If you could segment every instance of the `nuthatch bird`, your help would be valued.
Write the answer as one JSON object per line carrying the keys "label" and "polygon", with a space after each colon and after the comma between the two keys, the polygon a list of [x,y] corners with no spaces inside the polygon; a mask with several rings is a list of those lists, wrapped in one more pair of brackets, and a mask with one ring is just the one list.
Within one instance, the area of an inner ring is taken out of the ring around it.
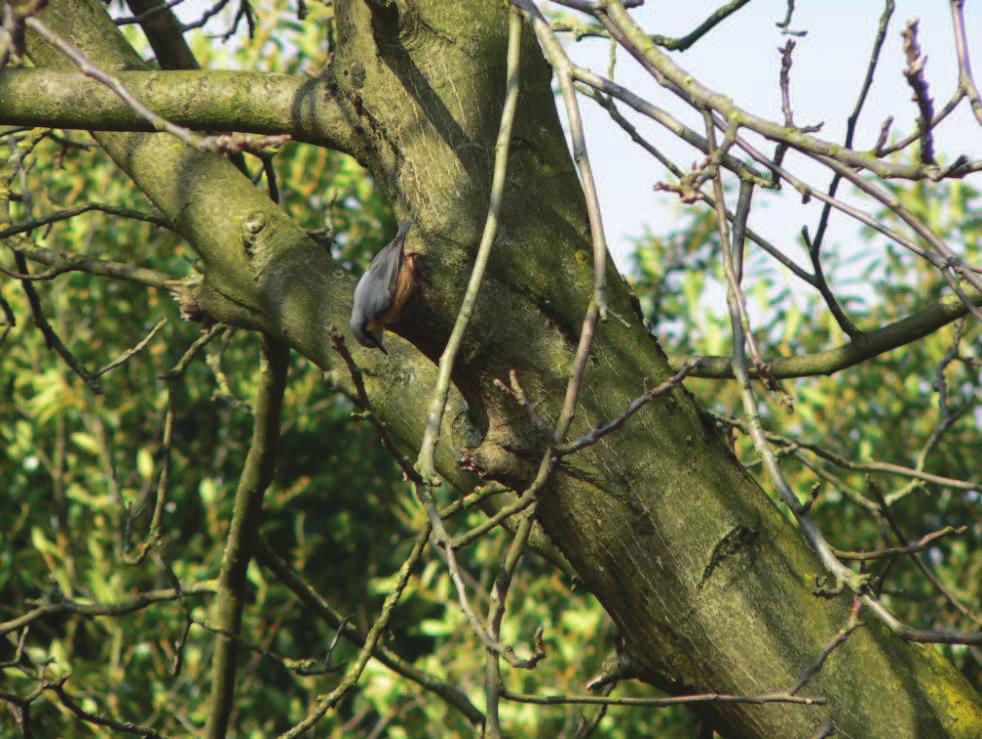
{"label": "nuthatch bird", "polygon": [[387,353],[382,344],[384,327],[398,320],[410,299],[419,278],[417,263],[418,254],[405,252],[405,239],[411,225],[408,221],[402,223],[392,241],[376,254],[369,266],[356,285],[350,322],[351,331],[360,344],[369,348],[377,348]]}

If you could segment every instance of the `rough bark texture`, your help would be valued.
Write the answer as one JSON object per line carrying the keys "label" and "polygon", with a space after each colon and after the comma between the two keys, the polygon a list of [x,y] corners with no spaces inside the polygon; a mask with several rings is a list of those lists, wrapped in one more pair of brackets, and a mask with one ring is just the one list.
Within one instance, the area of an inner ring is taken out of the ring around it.
{"label": "rough bark texture", "polygon": [[[619,432],[563,462],[537,508],[542,527],[618,624],[642,679],[675,692],[711,690],[751,694],[790,687],[847,619],[849,598],[821,599],[811,592],[822,569],[803,542],[727,449],[686,392],[680,389],[644,408]],[[370,169],[402,218],[414,221],[409,247],[420,252],[431,284],[398,332],[426,356],[435,357],[452,324],[486,212],[494,140],[503,97],[507,11],[503,3],[479,0],[336,1],[339,47],[325,80],[310,83],[325,104],[335,145],[352,153]],[[469,457],[489,477],[520,486],[534,468],[541,442],[492,382],[516,368],[542,412],[556,414],[591,285],[591,255],[582,196],[556,114],[546,66],[531,37],[526,35],[522,89],[503,219],[489,272],[454,378],[468,405],[456,400],[437,461],[445,475],[464,485],[470,478],[456,464],[459,448],[479,444]],[[325,327],[346,325],[353,280],[225,159],[199,153],[159,134],[98,133],[102,145],[200,252],[208,270],[197,297],[218,318],[271,331],[329,371],[334,360]],[[701,708],[725,736],[808,737],[832,719],[839,737],[980,736],[982,711],[971,687],[934,649],[902,642],[871,622],[839,648],[805,691],[828,697],[826,707],[723,705]],[[626,287],[610,268],[611,319],[600,327],[573,435],[622,412],[647,377],[656,382],[668,376],[665,356],[644,328]],[[377,410],[395,432],[413,444],[419,441],[432,368],[408,343],[392,341],[390,358],[358,352]],[[98,0],[54,0],[41,17],[108,69],[139,69],[143,64],[115,31]],[[29,51],[38,66],[69,68],[66,59],[33,40]],[[298,92],[294,112],[310,100]]]}

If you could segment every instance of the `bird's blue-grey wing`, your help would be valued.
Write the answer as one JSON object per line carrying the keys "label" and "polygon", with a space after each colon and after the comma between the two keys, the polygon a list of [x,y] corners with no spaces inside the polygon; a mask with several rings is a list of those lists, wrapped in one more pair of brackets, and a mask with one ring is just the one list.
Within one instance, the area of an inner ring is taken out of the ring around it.
{"label": "bird's blue-grey wing", "polygon": [[403,250],[405,237],[411,222],[404,222],[400,227],[397,234],[392,241],[376,254],[366,271],[359,280],[355,289],[350,326],[355,337],[365,346],[381,347],[380,343],[367,331],[367,326],[390,306],[395,294],[396,286],[403,259]]}
{"label": "bird's blue-grey wing", "polygon": [[395,294],[396,284],[402,261],[402,241],[393,241],[376,254],[365,273],[361,277],[355,289],[354,302],[355,308],[363,313],[364,323],[370,322],[389,307]]}

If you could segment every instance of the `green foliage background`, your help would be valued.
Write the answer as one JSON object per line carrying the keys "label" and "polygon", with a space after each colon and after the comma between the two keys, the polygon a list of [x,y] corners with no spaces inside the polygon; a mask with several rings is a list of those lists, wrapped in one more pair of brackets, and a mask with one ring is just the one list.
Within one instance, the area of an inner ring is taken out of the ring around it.
{"label": "green foliage background", "polygon": [[[73,273],[38,285],[48,318],[86,368],[100,367],[139,341],[160,317],[168,323],[145,352],[104,377],[105,395],[96,397],[43,344],[19,284],[4,277],[0,291],[19,318],[0,355],[0,622],[27,611],[34,600],[113,603],[144,590],[171,587],[170,569],[185,586],[217,577],[236,482],[249,439],[259,341],[243,331],[227,331],[207,347],[179,384],[170,494],[164,520],[166,552],[132,568],[121,557],[144,539],[160,467],[165,384],[161,378],[199,335],[199,327],[182,321],[170,296],[134,285]],[[324,383],[316,367],[294,355],[286,398],[280,461],[275,483],[267,494],[262,530],[275,549],[360,627],[368,628],[424,517],[370,427],[352,418],[352,402]],[[33,624],[27,653],[53,676],[71,672],[67,690],[89,711],[152,724],[168,735],[194,735],[205,723],[213,636],[200,626],[191,627],[179,676],[173,674],[175,651],[186,621],[182,603],[171,602],[118,618],[49,617]],[[935,370],[954,340],[954,324],[909,347],[830,377],[785,382],[795,408],[789,413],[772,393],[767,425],[859,461],[878,459],[912,466],[939,421]],[[708,211],[684,210],[676,230],[637,239],[635,289],[667,350],[726,354],[728,333],[715,227]],[[503,635],[507,641],[527,644],[538,625],[545,631],[549,657],[536,671],[509,673],[508,685],[531,692],[579,692],[613,648],[613,629],[600,607],[546,564],[530,556],[519,570]],[[327,230],[324,247],[359,271],[396,225],[365,171],[345,156],[291,143],[274,158],[283,205],[305,228]],[[460,686],[477,706],[483,705],[483,654],[456,606],[441,558],[430,549],[393,619],[386,643],[404,657]],[[373,661],[356,692],[322,723],[317,736],[466,736],[473,733],[461,714]],[[843,253],[863,255],[858,266],[843,258],[828,269],[835,287],[861,283],[848,307],[858,325],[869,329],[905,315],[939,294],[939,279],[896,247],[864,234]],[[96,148],[67,147],[49,138],[36,149],[24,183],[35,215],[92,201],[150,210],[150,205]],[[309,19],[301,25],[283,0],[262,4],[254,40],[223,47],[198,35],[194,49],[203,65],[294,72],[314,69],[322,60],[330,9],[311,4]],[[948,588],[970,607],[979,604],[978,495],[924,484],[894,508],[912,538],[949,524],[971,524],[967,534],[942,540],[925,557]],[[765,318],[758,335],[770,355],[816,351],[846,340],[815,296],[752,249],[747,291]],[[197,267],[188,245],[164,229],[93,213],[33,233],[43,246],[147,265],[179,277]],[[240,736],[270,736],[300,719],[317,693],[331,688],[336,676],[301,677],[257,653],[243,655],[232,723]],[[270,573],[253,562],[243,636],[284,656],[322,658],[334,631],[305,610]],[[963,479],[978,473],[978,327],[969,325],[960,345],[963,357],[945,370],[952,407],[967,409],[927,458],[926,470]],[[845,549],[876,548],[890,541],[882,523],[850,499],[871,496],[864,474],[829,467],[806,454],[834,483],[826,481],[813,510],[833,543]],[[895,194],[952,242],[978,251],[982,228],[979,194],[964,182],[942,186],[898,188]],[[906,621],[924,627],[970,628],[906,559],[891,569],[885,600]],[[696,721],[686,710],[613,709],[599,727],[600,737],[692,736]],[[554,737],[570,730],[581,711],[505,704],[502,718],[513,735]],[[100,732],[75,720],[57,701],[39,700],[32,709],[37,736],[86,736]],[[498,532],[462,554],[480,592],[487,592],[507,540]],[[730,382],[691,380],[686,384],[707,408],[739,416],[738,392]],[[803,498],[820,477],[789,455],[783,465]],[[943,650],[970,678],[979,681],[978,655],[957,646]],[[0,670],[0,691],[28,692],[34,685],[15,668]],[[209,622],[209,597],[189,596],[185,604],[196,619]],[[755,455],[745,437],[734,436],[735,451],[754,469]],[[906,479],[880,475],[875,478],[887,494],[904,486]],[[618,694],[652,695],[648,687],[625,683]],[[0,639],[0,662],[12,657],[14,640]],[[333,658],[344,663],[355,651],[343,642]],[[0,712],[0,736],[13,735],[13,723]],[[14,220],[29,215],[21,202]],[[460,528],[481,520],[475,513]]]}

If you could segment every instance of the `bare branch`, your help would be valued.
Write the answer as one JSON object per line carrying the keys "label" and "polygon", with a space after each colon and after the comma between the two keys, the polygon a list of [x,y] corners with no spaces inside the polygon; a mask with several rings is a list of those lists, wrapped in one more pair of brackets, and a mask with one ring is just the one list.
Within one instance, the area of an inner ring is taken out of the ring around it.
{"label": "bare branch", "polygon": [[816,661],[804,671],[796,684],[788,691],[791,695],[795,695],[801,691],[814,676],[820,672],[830,655],[849,638],[852,632],[864,624],[858,619],[862,603],[858,598],[854,598],[853,603],[847,623],[843,626],[823,649]]}
{"label": "bare branch", "polygon": [[333,348],[343,359],[347,367],[356,391],[358,401],[365,416],[378,432],[383,446],[387,449],[401,469],[406,479],[416,481],[420,479],[412,464],[401,452],[392,439],[385,425],[374,412],[364,384],[363,376],[346,345],[344,337],[338,332],[336,326],[331,326],[329,330]]}
{"label": "bare branch", "polygon": [[982,125],[982,100],[972,74],[967,43],[963,10],[964,10],[964,0],[950,0],[951,10],[955,36],[955,44],[959,67],[959,80],[961,89],[969,99],[977,121]]}
{"label": "bare branch", "polygon": [[[164,377],[167,386],[166,407],[160,453],[162,458],[161,468],[156,489],[156,499],[147,536],[135,554],[131,556],[124,553],[124,561],[130,565],[138,565],[144,560],[152,548],[157,545],[162,536],[162,521],[170,485],[171,448],[176,411],[176,393],[178,382],[191,362],[204,347],[225,330],[225,326],[215,325],[206,333],[194,341],[178,362]],[[127,538],[129,524],[143,509],[142,503],[133,514],[126,510],[126,530],[123,537]]]}
{"label": "bare branch", "polygon": [[[573,65],[569,71],[574,79],[623,102],[635,110],[658,123],[697,149],[709,156],[710,150],[705,137],[686,126],[668,112],[651,104],[627,89],[586,69]],[[724,152],[720,161],[728,169],[739,175],[743,179],[748,179],[763,187],[770,186],[769,180],[738,159]]]}
{"label": "bare branch", "polygon": [[133,16],[128,16],[115,19],[115,25],[120,26],[135,24],[141,24],[145,21],[150,19],[183,3],[186,0],[169,0],[166,2],[162,2],[154,6],[147,10]]}
{"label": "bare branch", "polygon": [[170,222],[161,215],[108,205],[96,203],[89,203],[76,207],[55,212],[39,218],[35,218],[0,229],[0,239],[4,239],[18,234],[25,233],[40,227],[69,219],[88,212],[100,212],[115,216],[133,219],[150,223],[167,228],[172,228]]}
{"label": "bare branch", "polygon": [[84,709],[69,696],[63,685],[70,676],[66,675],[55,681],[42,681],[41,685],[44,690],[54,692],[62,705],[83,721],[94,725],[106,727],[114,731],[157,739],[161,736],[156,730],[150,727],[127,721],[122,721],[109,717],[98,715]]}
{"label": "bare branch", "polygon": [[156,323],[142,340],[132,347],[123,352],[118,358],[105,365],[94,373],[96,378],[124,364],[147,347],[156,335],[163,327],[168,320],[162,319]]}
{"label": "bare branch", "polygon": [[650,73],[663,85],[694,107],[713,110],[729,123],[733,123],[750,129],[773,141],[783,142],[807,155],[821,155],[832,158],[849,167],[868,170],[881,177],[893,177],[909,179],[937,178],[941,176],[941,169],[937,165],[911,164],[884,161],[870,153],[842,147],[761,118],[739,107],[728,97],[706,88],[685,70],[678,66],[668,55],[646,40],[646,35],[617,0],[610,0],[594,10],[596,16],[625,49]]}
{"label": "bare branch", "polygon": [[[170,275],[151,269],[79,254],[58,252],[21,240],[14,247],[16,251],[32,261],[47,265],[52,268],[43,273],[26,275],[35,281],[43,276],[46,280],[66,272],[76,271],[123,280],[159,289],[171,289],[178,280]],[[22,279],[21,273],[13,273],[16,277]]]}
{"label": "bare branch", "polygon": [[[861,332],[846,315],[828,285],[821,262],[821,250],[832,209],[831,203],[825,202],[813,238],[809,237],[806,226],[801,230],[809,252],[818,286],[829,308],[839,325],[848,336],[854,338]],[[848,119],[844,145],[848,148],[852,148],[856,129],[861,111],[865,104],[871,87],[891,18],[895,8],[894,0],[886,0],[872,48],[866,74],[856,103]],[[834,199],[842,176],[834,174],[828,190],[828,196]],[[885,137],[889,128],[888,124],[881,133],[881,137]],[[876,151],[881,147],[877,144]]]}
{"label": "bare branch", "polygon": [[825,698],[792,695],[786,692],[756,695],[733,695],[721,693],[705,693],[649,699],[645,698],[614,698],[595,695],[558,695],[538,696],[512,692],[505,690],[500,697],[515,702],[542,705],[596,705],[662,707],[681,705],[716,703],[747,703],[753,705],[775,703],[786,703],[806,705],[825,705]]}
{"label": "bare branch", "polygon": [[545,57],[552,67],[557,78],[569,121],[573,157],[578,169],[585,200],[591,233],[594,261],[594,301],[602,321],[607,319],[606,278],[605,271],[608,254],[598,197],[588,153],[579,108],[573,83],[573,66],[548,23],[532,0],[511,0],[512,6],[520,10],[537,36]]}
{"label": "bare branch", "polygon": [[952,534],[959,535],[967,531],[967,525],[958,527],[948,526],[929,533],[915,541],[900,547],[889,547],[872,551],[853,551],[834,549],[839,559],[858,561],[865,561],[917,553],[927,548],[936,540]]}
{"label": "bare branch", "polygon": [[[968,309],[958,295],[948,294],[928,306],[909,316],[875,330],[865,332],[852,341],[832,349],[793,357],[781,357],[767,360],[770,374],[777,379],[823,375],[829,375],[861,363],[879,355],[921,339],[966,314]],[[679,370],[688,360],[701,359],[700,365],[690,373],[695,377],[725,379],[734,377],[729,357],[713,356],[670,355],[672,367]],[[964,292],[974,305],[982,306],[982,294],[966,287]],[[756,376],[755,370],[751,369],[751,376]]]}
{"label": "bare branch", "polygon": [[[945,477],[926,472],[921,469],[880,461],[859,462],[847,459],[828,450],[820,445],[769,431],[765,433],[767,440],[783,447],[807,450],[824,460],[844,469],[863,472],[875,472],[913,478],[942,486],[965,490],[972,490],[978,487],[977,483]],[[726,416],[713,414],[715,418],[723,424],[738,428],[749,435],[751,432],[749,426],[744,421]]]}
{"label": "bare branch", "polygon": [[774,23],[780,29],[783,34],[801,37],[807,35],[807,31],[798,31],[790,29],[793,14],[795,10],[795,0],[787,0],[787,8],[785,18],[781,21]]}
{"label": "bare branch", "polygon": [[[23,628],[36,621],[50,617],[66,614],[73,614],[86,617],[101,616],[118,616],[137,612],[157,603],[177,600],[180,596],[176,589],[170,588],[143,592],[124,600],[114,603],[83,602],[66,599],[50,602],[42,602],[30,611],[6,622],[0,622],[0,636]],[[208,582],[182,587],[183,595],[209,595],[215,592],[214,584]]]}
{"label": "bare branch", "polygon": [[587,434],[567,444],[556,447],[555,451],[558,455],[563,456],[576,452],[595,443],[608,434],[621,428],[631,416],[635,414],[642,407],[653,399],[669,392],[679,385],[687,376],[695,371],[699,365],[699,360],[694,360],[684,364],[682,368],[673,376],[649,390],[631,402],[623,413],[612,421],[602,424]]}
{"label": "bare branch", "polygon": [[[950,603],[960,612],[977,624],[982,624],[982,618],[962,603],[949,588],[944,585],[918,554],[918,549],[906,553],[917,567],[943,596]],[[888,523],[902,549],[906,549],[910,546],[903,528],[896,518],[892,509],[879,487],[871,477],[867,475],[867,483],[877,500],[882,516]],[[951,643],[962,643],[958,641]],[[981,637],[982,632],[978,632]]]}

